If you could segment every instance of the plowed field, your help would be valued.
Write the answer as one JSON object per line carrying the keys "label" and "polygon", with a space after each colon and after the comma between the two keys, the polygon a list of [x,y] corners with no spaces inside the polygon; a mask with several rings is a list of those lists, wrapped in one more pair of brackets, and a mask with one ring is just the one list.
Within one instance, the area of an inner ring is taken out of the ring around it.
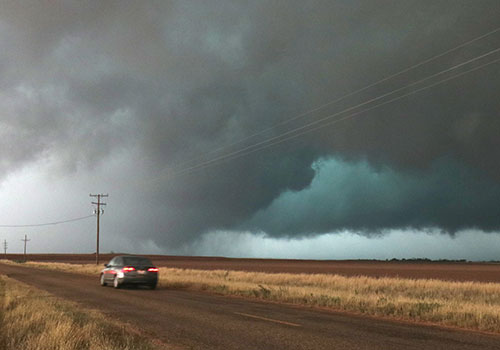
{"label": "plowed field", "polygon": [[[244,259],[213,257],[195,257],[183,256],[149,255],[153,262],[159,266],[191,269],[255,271],[277,273],[305,273],[338,274],[346,276],[353,276],[362,275],[374,277],[392,277],[426,279],[435,279],[461,281],[500,282],[500,264],[493,263],[443,262],[395,262],[375,261],[297,260],[269,259]],[[35,261],[77,263],[95,263],[95,255],[91,254],[34,254],[28,256],[28,260]],[[108,261],[117,254],[102,254],[100,258],[101,264]],[[8,259],[22,259],[22,255],[10,254]]]}

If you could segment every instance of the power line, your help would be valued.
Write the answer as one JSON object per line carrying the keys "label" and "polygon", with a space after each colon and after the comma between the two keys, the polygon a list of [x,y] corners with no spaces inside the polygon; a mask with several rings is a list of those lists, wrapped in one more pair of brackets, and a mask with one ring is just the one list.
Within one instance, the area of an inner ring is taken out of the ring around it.
{"label": "power line", "polygon": [[[235,151],[219,156],[196,165],[175,171],[171,174],[174,176],[185,174],[191,170],[195,170],[200,168],[204,168],[216,162],[223,161],[227,159],[234,159],[261,150],[312,131],[310,130],[303,132],[303,130],[324,122],[345,113],[366,105],[372,103],[399,92],[461,67],[491,55],[500,51],[500,47],[486,53],[451,67],[422,79],[399,88],[338,112],[316,120],[299,127],[292,129],[281,134],[245,147]],[[334,120],[320,126],[328,125],[351,118],[357,115],[416,93],[443,83],[492,64],[498,62],[500,59],[496,59],[487,63],[448,78],[444,79],[432,84],[395,98],[375,106],[349,116]],[[317,127],[312,130],[317,130]]]}
{"label": "power line", "polygon": [[499,58],[466,71],[424,87],[399,96],[366,109],[362,110],[341,118],[330,121],[310,129],[305,130],[299,133],[294,134],[271,143],[264,142],[265,144],[258,147],[239,154],[226,157],[207,162],[181,171],[177,173],[172,174],[172,176],[176,176],[190,173],[190,170],[195,170],[204,168],[210,166],[212,162],[230,160],[242,157],[247,155],[276,145],[297,137],[323,128],[330,125],[352,118],[369,111],[401,99],[408,96],[413,95],[421,91],[428,89],[464,75],[471,72],[475,71],[495,63],[500,62],[500,58]]}
{"label": "power line", "polygon": [[36,224],[32,224],[14,225],[0,225],[0,228],[16,228],[29,227],[33,227],[46,226],[55,225],[72,222],[86,219],[95,216],[94,214],[90,215],[87,215],[87,216],[70,219],[66,220],[53,222]]}
{"label": "power line", "polygon": [[[265,149],[284,142],[297,137],[323,128],[330,125],[352,118],[369,111],[403,98],[444,83],[453,79],[457,78],[473,71],[475,71],[495,63],[500,62],[500,58],[474,68],[462,73],[457,74],[451,77],[444,79],[425,87],[418,89],[406,94],[402,95],[379,104],[354,113],[342,118],[330,121],[326,123],[290,136],[272,143],[264,145],[260,147],[234,157],[227,159],[229,160],[245,156],[252,153]],[[210,165],[201,166],[200,169]],[[185,172],[181,174],[187,174],[190,172]]]}
{"label": "power line", "polygon": [[284,121],[280,122],[234,142],[216,148],[207,152],[203,155],[184,162],[180,164],[182,166],[183,164],[187,165],[193,161],[209,155],[215,153],[242,143],[248,140],[272,130],[279,126],[288,124],[293,121],[300,119],[315,112],[344,100],[349,97],[358,94],[382,83],[390,80],[403,74],[443,57],[448,54],[463,48],[478,41],[479,41],[500,31],[500,27],[497,28],[454,47],[424,60],[416,64],[410,66],[402,70],[383,78],[364,87],[348,93],[336,99],[323,104]]}

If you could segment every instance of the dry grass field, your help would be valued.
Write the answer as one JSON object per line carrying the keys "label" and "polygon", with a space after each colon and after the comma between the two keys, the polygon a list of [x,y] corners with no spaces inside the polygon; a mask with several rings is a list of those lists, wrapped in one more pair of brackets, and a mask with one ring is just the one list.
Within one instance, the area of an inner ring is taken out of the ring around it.
{"label": "dry grass field", "polygon": [[[327,274],[349,276],[387,277],[418,279],[435,279],[453,281],[500,282],[500,263],[449,262],[401,261],[339,260],[304,260],[282,259],[260,259],[238,258],[148,255],[157,266],[174,268],[204,270],[226,270],[277,273],[288,273]],[[91,254],[28,254],[28,261],[91,264],[95,262],[95,255]],[[119,254],[101,254],[101,263],[107,262],[114,256]],[[22,254],[8,254],[8,260],[23,260]]]}
{"label": "dry grass field", "polygon": [[0,275],[0,349],[7,350],[112,350],[120,349],[127,350],[151,350],[155,348],[149,340],[132,332],[123,325],[108,319],[97,312],[83,309],[74,303],[58,299],[47,293],[4,276]]}
{"label": "dry grass field", "polygon": [[[500,333],[500,283],[465,282],[457,282],[428,279],[377,278],[364,276],[349,277],[329,274],[299,274],[254,272],[219,270],[203,270],[168,268],[162,267],[160,271],[160,288],[178,288],[262,299],[272,301],[319,307],[389,318],[429,323]],[[97,276],[102,267],[91,264],[37,263],[28,261],[27,266],[70,271]]]}

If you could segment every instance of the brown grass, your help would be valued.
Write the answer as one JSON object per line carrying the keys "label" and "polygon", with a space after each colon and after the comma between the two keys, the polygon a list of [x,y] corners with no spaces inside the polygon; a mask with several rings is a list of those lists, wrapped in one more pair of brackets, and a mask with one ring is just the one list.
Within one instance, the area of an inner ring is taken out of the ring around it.
{"label": "brown grass", "polygon": [[[177,288],[207,291],[228,295],[234,295],[304,305],[314,306],[378,316],[414,321],[428,322],[444,325],[500,333],[500,283],[461,282],[453,282],[438,280],[360,277],[346,277],[337,275],[317,274],[297,274],[249,272],[218,270],[211,271],[164,268],[160,268],[160,286],[168,288]],[[75,269],[75,264],[45,263],[27,263],[27,265],[62,270],[69,270],[96,276],[96,280],[101,267],[93,265],[82,265]]]}
{"label": "brown grass", "polygon": [[[385,277],[420,279],[433,279],[453,281],[468,281],[500,283],[500,263],[473,262],[458,262],[444,261],[436,262],[415,260],[411,261],[337,260],[312,260],[270,259],[235,258],[188,256],[146,255],[159,267],[165,267],[185,269],[246,271],[276,273],[336,274],[346,276],[366,276],[378,278]],[[91,264],[95,262],[95,254],[28,254],[28,260],[38,262],[54,262],[80,264]],[[118,254],[100,254],[101,262],[106,262]],[[24,256],[20,254],[6,254],[10,260],[23,260]]]}
{"label": "brown grass", "polygon": [[124,326],[114,321],[107,319],[96,311],[85,310],[73,303],[55,298],[50,294],[4,276],[0,275],[0,349],[5,350],[101,350],[113,350],[117,349],[134,350],[150,350],[155,348],[149,340],[131,332]]}

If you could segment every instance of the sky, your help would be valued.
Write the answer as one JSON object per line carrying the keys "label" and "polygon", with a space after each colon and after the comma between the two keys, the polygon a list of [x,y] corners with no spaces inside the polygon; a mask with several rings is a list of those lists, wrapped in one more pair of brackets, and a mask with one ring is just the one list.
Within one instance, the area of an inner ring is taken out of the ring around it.
{"label": "sky", "polygon": [[377,259],[408,258],[500,260],[500,97],[500,5],[497,0],[469,1],[254,1],[43,1],[1,2],[0,11],[0,240],[8,240],[9,252],[22,252],[24,234],[29,235],[28,252],[94,253],[96,217],[55,225],[12,227],[7,226],[52,223],[91,215],[94,209],[89,194],[109,193],[101,220],[101,251],[246,257],[325,259]]}

